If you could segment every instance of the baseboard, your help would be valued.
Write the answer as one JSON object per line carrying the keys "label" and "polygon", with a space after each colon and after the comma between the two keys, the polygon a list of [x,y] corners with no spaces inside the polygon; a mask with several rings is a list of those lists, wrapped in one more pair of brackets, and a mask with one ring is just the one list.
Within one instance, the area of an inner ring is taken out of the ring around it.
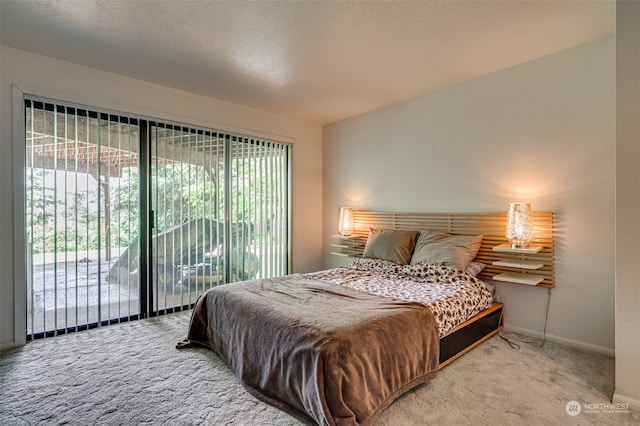
{"label": "baseboard", "polygon": [[543,337],[542,333],[535,331],[505,324],[505,330],[541,339],[544,337],[551,342],[562,344],[568,346],[577,348],[592,352],[599,353],[614,357],[615,355],[615,350],[613,349],[590,344],[547,334]]}
{"label": "baseboard", "polygon": [[616,392],[615,391],[612,400],[613,403],[628,404],[630,410],[640,412],[640,399],[631,398],[625,395],[622,395]]}

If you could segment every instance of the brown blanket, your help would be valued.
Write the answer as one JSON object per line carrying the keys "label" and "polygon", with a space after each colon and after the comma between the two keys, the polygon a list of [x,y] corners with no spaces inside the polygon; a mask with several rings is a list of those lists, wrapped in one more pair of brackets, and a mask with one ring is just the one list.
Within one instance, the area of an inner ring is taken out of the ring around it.
{"label": "brown blanket", "polygon": [[435,321],[429,309],[418,303],[401,301],[375,296],[323,282],[292,275],[275,279],[259,280],[228,284],[211,289],[199,299],[194,309],[188,334],[188,341],[208,347],[222,356],[248,390],[257,397],[306,421],[324,425],[372,424],[381,411],[403,393],[430,378],[438,368],[439,342]]}

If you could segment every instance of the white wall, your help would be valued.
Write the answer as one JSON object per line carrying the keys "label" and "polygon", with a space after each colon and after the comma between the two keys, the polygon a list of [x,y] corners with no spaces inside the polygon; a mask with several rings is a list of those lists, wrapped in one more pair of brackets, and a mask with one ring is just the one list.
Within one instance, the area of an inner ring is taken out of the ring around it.
{"label": "white wall", "polygon": [[617,6],[617,49],[616,53],[617,69],[617,125],[616,158],[616,327],[616,385],[614,401],[629,404],[635,411],[640,411],[640,200],[640,3],[629,1],[618,1]]}
{"label": "white wall", "polygon": [[[323,127],[323,172],[325,268],[342,262],[329,254],[330,235],[336,233],[336,220],[339,206],[382,211],[427,211],[438,212],[505,211],[510,201],[531,201],[535,210],[556,212],[556,287],[552,292],[547,333],[552,339],[607,353],[614,353],[614,286],[615,74],[615,39],[612,37],[545,57]],[[545,289],[512,284],[498,284],[498,295],[506,304],[506,325],[513,329],[539,335],[543,330],[547,293]]]}
{"label": "white wall", "polygon": [[322,132],[320,126],[152,84],[1,46],[0,55],[1,68],[0,91],[0,272],[0,350],[12,347],[16,338],[15,328],[14,289],[21,273],[12,274],[14,263],[13,206],[12,201],[14,186],[20,191],[19,182],[13,177],[22,172],[20,166],[12,163],[13,150],[12,125],[12,84],[16,84],[25,92],[105,108],[196,125],[240,131],[250,134],[267,134],[293,141],[292,206],[293,214],[292,221],[293,271],[302,272],[319,269],[322,259],[322,202],[321,157]]}

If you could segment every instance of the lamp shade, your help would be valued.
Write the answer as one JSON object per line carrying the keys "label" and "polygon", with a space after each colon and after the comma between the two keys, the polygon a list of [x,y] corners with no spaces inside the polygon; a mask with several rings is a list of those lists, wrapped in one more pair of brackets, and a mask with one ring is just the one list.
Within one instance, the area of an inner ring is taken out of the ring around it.
{"label": "lamp shade", "polygon": [[352,233],[354,228],[353,225],[353,213],[352,208],[348,207],[342,207],[340,210],[338,225],[338,229],[339,233],[343,236],[350,236]]}
{"label": "lamp shade", "polygon": [[531,213],[531,207],[529,203],[510,203],[506,235],[513,248],[527,248],[533,236],[533,229]]}

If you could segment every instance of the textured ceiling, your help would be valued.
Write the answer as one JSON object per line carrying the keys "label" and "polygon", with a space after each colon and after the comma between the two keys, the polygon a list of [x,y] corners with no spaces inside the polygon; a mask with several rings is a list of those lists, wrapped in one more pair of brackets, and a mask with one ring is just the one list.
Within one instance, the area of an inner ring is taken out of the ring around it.
{"label": "textured ceiling", "polygon": [[322,124],[329,123],[606,36],[615,33],[615,1],[375,1],[256,1],[99,0],[0,0],[1,44],[203,95]]}

